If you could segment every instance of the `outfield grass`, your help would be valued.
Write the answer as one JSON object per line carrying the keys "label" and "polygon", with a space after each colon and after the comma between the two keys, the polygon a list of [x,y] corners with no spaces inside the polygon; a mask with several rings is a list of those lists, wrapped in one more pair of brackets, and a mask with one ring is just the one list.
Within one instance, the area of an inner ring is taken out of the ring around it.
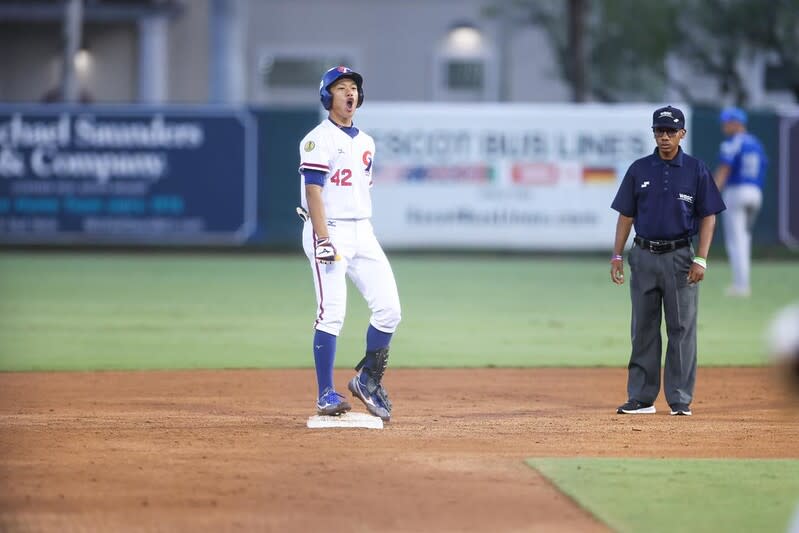
{"label": "outfield grass", "polygon": [[[315,305],[310,271],[303,256],[62,253],[4,253],[0,257],[0,370],[289,367],[312,367],[310,348]],[[629,353],[629,290],[609,283],[607,262],[603,259],[462,256],[422,257],[395,255],[392,259],[403,306],[403,322],[392,346],[392,366],[418,367],[479,366],[625,366]],[[744,300],[724,298],[723,289],[730,277],[724,262],[712,263],[700,295],[699,332],[701,365],[758,365],[764,363],[763,330],[777,308],[799,298],[799,269],[795,262],[757,262],[754,267],[754,297]],[[369,312],[359,294],[350,286],[348,319],[339,341],[338,366],[351,366],[360,359]]]}
{"label": "outfield grass", "polygon": [[620,532],[671,533],[677,531],[704,532],[721,532],[786,531],[792,515],[799,505],[799,460],[644,459],[569,458],[565,459],[531,459],[527,461],[579,504],[613,529]]}

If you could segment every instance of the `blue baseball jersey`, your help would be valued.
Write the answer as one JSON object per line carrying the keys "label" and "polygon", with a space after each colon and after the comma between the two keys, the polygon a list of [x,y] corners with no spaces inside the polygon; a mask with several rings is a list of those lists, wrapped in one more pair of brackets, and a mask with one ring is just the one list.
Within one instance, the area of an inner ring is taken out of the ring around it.
{"label": "blue baseball jersey", "polygon": [[680,148],[675,158],[669,161],[661,159],[657,149],[650,155],[635,161],[629,168],[610,207],[623,215],[634,219],[634,227],[637,235],[649,240],[673,240],[692,237],[698,232],[700,220],[707,216],[719,213],[725,209],[721,196],[705,163],[687,154]]}
{"label": "blue baseball jersey", "polygon": [[746,132],[741,132],[722,142],[720,146],[720,163],[730,165],[730,173],[726,185],[733,185],[751,184],[763,188],[768,159],[762,145],[754,136]]}

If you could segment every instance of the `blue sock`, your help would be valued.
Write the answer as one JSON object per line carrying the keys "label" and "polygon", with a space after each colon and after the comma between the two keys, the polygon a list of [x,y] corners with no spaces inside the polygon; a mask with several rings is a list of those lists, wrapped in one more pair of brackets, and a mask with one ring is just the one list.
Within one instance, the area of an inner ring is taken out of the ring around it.
{"label": "blue sock", "polygon": [[316,329],[313,342],[313,348],[319,395],[326,389],[333,386],[333,370],[335,358],[337,337],[328,333]]}
{"label": "blue sock", "polygon": [[[388,348],[393,334],[380,331],[370,324],[367,330],[366,339],[366,353],[373,352],[381,349]],[[367,355],[366,359],[363,367],[373,371],[375,363],[374,358]],[[361,377],[363,381],[366,377],[363,373]]]}
{"label": "blue sock", "polygon": [[387,348],[389,345],[393,334],[380,331],[370,324],[367,330],[366,339],[366,351],[369,352],[376,351],[380,349]]}

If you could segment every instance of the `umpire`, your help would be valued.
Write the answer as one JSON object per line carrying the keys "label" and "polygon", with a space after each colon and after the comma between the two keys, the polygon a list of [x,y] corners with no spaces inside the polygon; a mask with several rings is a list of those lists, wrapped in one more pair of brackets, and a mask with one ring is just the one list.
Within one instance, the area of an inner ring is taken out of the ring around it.
{"label": "umpire", "polygon": [[[619,212],[610,272],[612,281],[618,285],[624,284],[623,250],[633,225],[635,229],[634,243],[629,256],[632,311],[631,332],[632,349],[628,369],[628,401],[617,409],[618,414],[648,414],[656,412],[654,403],[659,393],[662,350],[661,317],[664,310],[668,341],[664,371],[664,389],[671,415],[690,415],[696,375],[697,357],[696,331],[698,299],[698,284],[704,277],[707,266],[706,260],[714,231],[716,215],[726,209],[706,163],[685,153],[679,146],[686,133],[684,113],[676,108],[668,106],[655,110],[652,127],[657,147],[652,154],[636,161],[629,167],[611,207]],[[692,239],[698,233],[698,254],[694,254]]]}

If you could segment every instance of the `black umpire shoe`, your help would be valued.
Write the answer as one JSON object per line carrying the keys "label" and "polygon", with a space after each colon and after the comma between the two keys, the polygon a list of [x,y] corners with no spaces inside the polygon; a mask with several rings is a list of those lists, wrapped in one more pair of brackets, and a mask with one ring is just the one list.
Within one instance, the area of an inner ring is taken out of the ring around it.
{"label": "black umpire shoe", "polygon": [[670,415],[683,416],[691,416],[692,412],[688,404],[678,403],[674,403],[671,407]]}
{"label": "black umpire shoe", "polygon": [[656,413],[656,409],[652,403],[644,403],[634,399],[630,399],[624,404],[617,408],[617,414],[652,414]]}

